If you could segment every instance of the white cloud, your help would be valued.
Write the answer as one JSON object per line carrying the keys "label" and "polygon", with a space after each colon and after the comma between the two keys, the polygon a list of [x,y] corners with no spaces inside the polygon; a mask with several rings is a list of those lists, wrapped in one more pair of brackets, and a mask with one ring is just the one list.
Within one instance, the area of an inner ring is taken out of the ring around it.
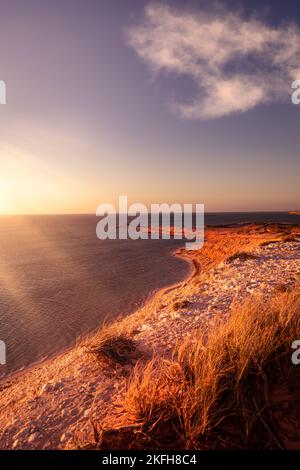
{"label": "white cloud", "polygon": [[143,21],[127,30],[128,43],[155,73],[166,72],[189,76],[193,79],[197,86],[198,92],[189,103],[176,103],[172,108],[183,117],[190,119],[205,119],[219,117],[239,112],[244,112],[260,104],[289,99],[292,80],[299,79],[300,55],[300,29],[292,24],[274,28],[256,19],[244,19],[237,13],[228,13],[223,9],[216,10],[212,13],[202,12],[192,13],[162,4],[150,4],[145,10]]}

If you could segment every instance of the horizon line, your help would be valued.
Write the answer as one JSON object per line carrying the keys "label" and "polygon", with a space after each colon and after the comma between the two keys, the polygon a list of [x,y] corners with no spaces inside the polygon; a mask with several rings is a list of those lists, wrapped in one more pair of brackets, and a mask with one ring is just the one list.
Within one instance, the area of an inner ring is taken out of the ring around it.
{"label": "horizon line", "polygon": [[[24,216],[22,217],[37,216],[92,216],[99,217],[96,213],[90,212],[76,212],[56,213],[52,212],[48,213],[6,213],[0,214],[0,217],[19,217]],[[203,215],[212,214],[235,214],[243,213],[247,214],[256,213],[287,213],[299,211],[299,209],[290,209],[288,210],[241,210],[231,211],[227,210],[223,211],[206,211]],[[125,214],[125,213],[116,212],[116,215]],[[160,214],[167,214],[170,212],[160,212]],[[134,215],[130,215],[126,214],[130,217],[135,217]],[[146,213],[150,214],[150,211]]]}

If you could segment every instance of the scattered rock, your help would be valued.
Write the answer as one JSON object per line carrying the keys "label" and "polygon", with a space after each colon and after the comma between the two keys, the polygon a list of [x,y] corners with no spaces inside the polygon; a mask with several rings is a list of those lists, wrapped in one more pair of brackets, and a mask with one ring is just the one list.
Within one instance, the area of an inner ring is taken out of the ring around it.
{"label": "scattered rock", "polygon": [[39,395],[44,395],[42,394],[48,393],[53,390],[53,384],[49,382],[49,383],[44,384],[42,387]]}
{"label": "scattered rock", "polygon": [[20,442],[17,438],[13,443],[12,448],[15,449],[19,446]]}
{"label": "scattered rock", "polygon": [[33,442],[38,438],[39,434],[40,433],[35,432],[33,433],[29,436],[28,441],[29,443]]}
{"label": "scattered rock", "polygon": [[60,442],[63,443],[67,441],[72,437],[72,433],[68,431],[66,432],[61,435]]}

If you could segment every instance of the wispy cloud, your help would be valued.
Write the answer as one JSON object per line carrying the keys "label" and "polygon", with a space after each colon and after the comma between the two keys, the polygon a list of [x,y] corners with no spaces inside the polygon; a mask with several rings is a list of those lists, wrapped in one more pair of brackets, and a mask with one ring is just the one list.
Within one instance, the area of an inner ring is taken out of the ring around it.
{"label": "wispy cloud", "polygon": [[153,71],[158,73],[163,71],[192,77],[197,86],[198,92],[189,103],[175,103],[173,109],[183,117],[190,119],[206,119],[220,117],[239,112],[244,112],[260,104],[288,99],[292,80],[300,79],[300,30],[294,23],[275,28],[255,18],[245,19],[238,13],[231,13],[219,9],[212,12],[193,12],[181,10],[161,4],[150,4],[145,10],[144,17],[140,24],[132,26],[127,32],[128,42]]}

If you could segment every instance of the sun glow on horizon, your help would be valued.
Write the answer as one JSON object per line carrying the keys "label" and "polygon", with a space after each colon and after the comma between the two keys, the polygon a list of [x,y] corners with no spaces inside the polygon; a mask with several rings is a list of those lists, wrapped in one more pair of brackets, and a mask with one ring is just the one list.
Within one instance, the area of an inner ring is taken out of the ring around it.
{"label": "sun glow on horizon", "polygon": [[[0,172],[1,176],[0,183],[1,192],[0,211],[1,214],[13,214],[22,212],[27,209],[34,211],[39,209],[41,201],[45,192],[49,190],[49,184],[43,176],[41,169],[41,165],[38,160],[20,148],[7,144],[0,144]],[[36,196],[40,193],[40,197]]]}
{"label": "sun glow on horizon", "polygon": [[75,207],[79,211],[88,212],[88,205],[86,200],[90,195],[89,188],[84,184],[79,182],[71,175],[66,174],[53,168],[42,160],[20,148],[9,144],[0,143],[0,215],[38,214],[49,213],[66,213],[65,207]]}

